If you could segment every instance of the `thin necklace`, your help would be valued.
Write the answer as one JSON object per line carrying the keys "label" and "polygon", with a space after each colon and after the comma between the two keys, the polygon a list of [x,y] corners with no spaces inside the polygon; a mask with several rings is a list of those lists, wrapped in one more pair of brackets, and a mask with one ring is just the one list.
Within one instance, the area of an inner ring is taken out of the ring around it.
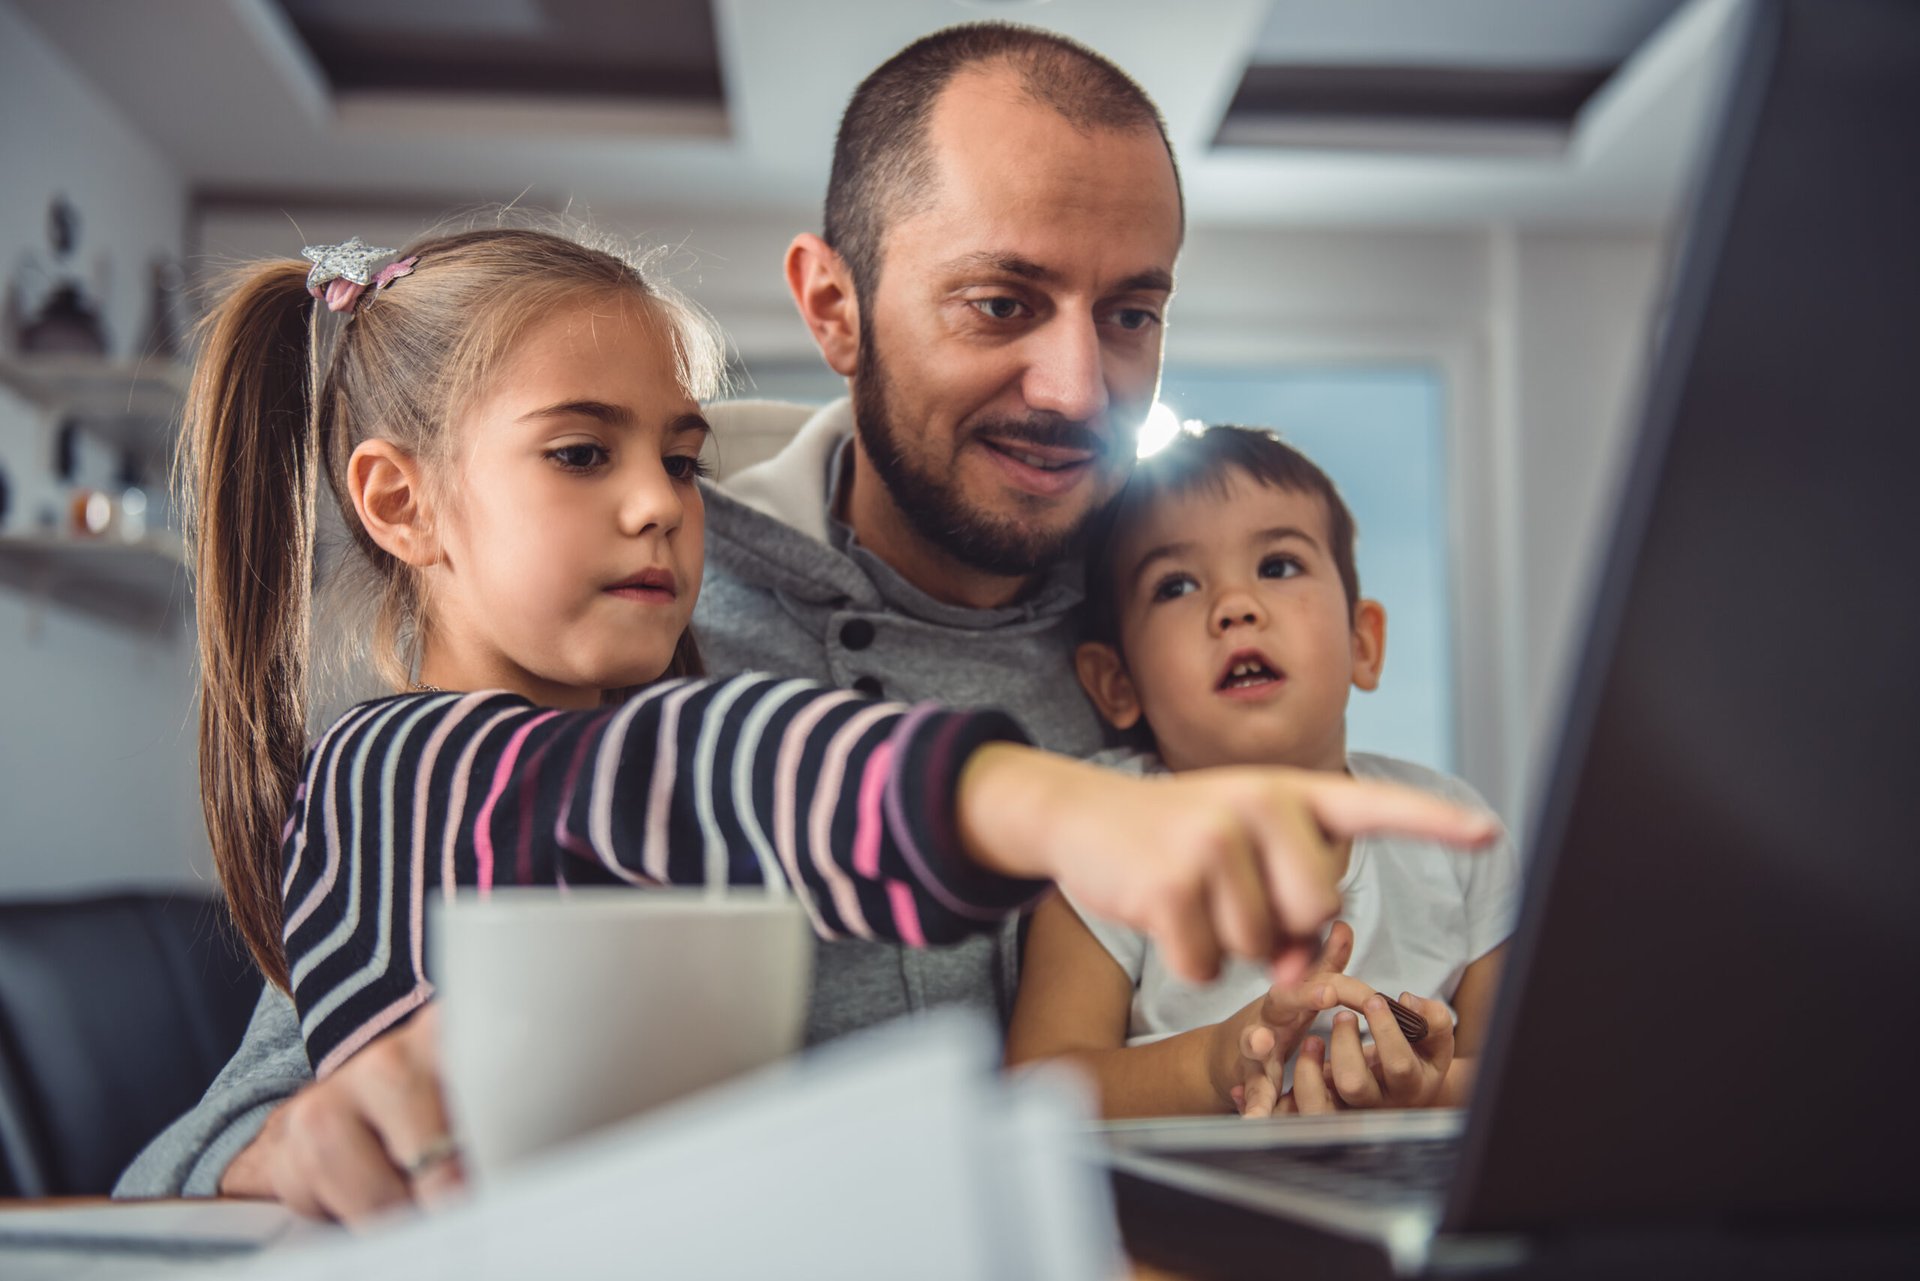
{"label": "thin necklace", "polygon": [[411,683],[411,687],[414,691],[425,692],[443,693],[447,692],[439,686],[421,682],[416,680]]}

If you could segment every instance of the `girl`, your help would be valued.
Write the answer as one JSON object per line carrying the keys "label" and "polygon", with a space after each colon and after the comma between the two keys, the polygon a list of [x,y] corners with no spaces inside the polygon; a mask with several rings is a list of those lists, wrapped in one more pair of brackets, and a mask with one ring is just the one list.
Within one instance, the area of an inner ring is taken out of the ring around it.
{"label": "girl", "polygon": [[[219,871],[240,930],[269,980],[291,992],[320,1078],[430,999],[421,935],[425,894],[463,884],[765,882],[789,885],[821,933],[938,943],[990,925],[1056,877],[1101,910],[1146,930],[1202,973],[1227,949],[1265,957],[1312,933],[1336,908],[1320,833],[1385,822],[1472,842],[1485,836],[1482,820],[1412,795],[1267,771],[1168,786],[1122,778],[1020,746],[1019,729],[1003,714],[908,707],[767,676],[705,682],[687,625],[702,572],[701,452],[709,432],[697,402],[717,389],[721,344],[696,311],[620,257],[537,231],[488,229],[428,239],[376,274],[377,253],[354,241],[253,270],[210,318],[190,395],[188,423],[201,658],[203,802]],[[316,484],[325,472],[375,603],[371,658],[397,693],[350,709],[308,749],[305,737]]]}

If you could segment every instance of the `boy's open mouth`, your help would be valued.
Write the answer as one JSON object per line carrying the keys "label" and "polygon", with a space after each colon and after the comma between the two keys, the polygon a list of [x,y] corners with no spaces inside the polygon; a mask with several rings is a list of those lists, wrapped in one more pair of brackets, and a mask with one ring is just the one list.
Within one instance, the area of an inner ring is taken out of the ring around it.
{"label": "boy's open mouth", "polygon": [[1284,672],[1255,650],[1241,650],[1231,656],[1216,687],[1218,692],[1257,688],[1278,683],[1285,679]]}

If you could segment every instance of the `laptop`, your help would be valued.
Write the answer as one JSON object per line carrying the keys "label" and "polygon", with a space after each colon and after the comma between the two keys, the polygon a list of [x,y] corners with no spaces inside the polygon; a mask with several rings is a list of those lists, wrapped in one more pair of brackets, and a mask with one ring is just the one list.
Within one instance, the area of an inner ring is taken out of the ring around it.
{"label": "laptop", "polygon": [[1194,1273],[1206,1242],[1234,1235],[1262,1274],[1290,1274],[1321,1253],[1348,1274],[1722,1275],[1862,1275],[1920,1269],[1920,922],[1920,5],[1909,0],[1749,0],[1733,13],[1734,61],[1716,138],[1685,227],[1636,441],[1532,831],[1526,896],[1469,1112],[1114,1123],[1102,1135],[1132,1251]]}

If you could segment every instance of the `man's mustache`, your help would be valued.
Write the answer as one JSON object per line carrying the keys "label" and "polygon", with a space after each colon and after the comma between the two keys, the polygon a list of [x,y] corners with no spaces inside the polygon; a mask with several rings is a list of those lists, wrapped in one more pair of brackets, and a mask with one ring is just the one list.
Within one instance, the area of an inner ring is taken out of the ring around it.
{"label": "man's mustache", "polygon": [[1052,416],[1034,416],[1025,418],[998,418],[975,422],[968,433],[975,437],[988,437],[1008,443],[1081,450],[1097,457],[1106,455],[1114,447],[1111,433],[1097,430],[1083,422]]}

